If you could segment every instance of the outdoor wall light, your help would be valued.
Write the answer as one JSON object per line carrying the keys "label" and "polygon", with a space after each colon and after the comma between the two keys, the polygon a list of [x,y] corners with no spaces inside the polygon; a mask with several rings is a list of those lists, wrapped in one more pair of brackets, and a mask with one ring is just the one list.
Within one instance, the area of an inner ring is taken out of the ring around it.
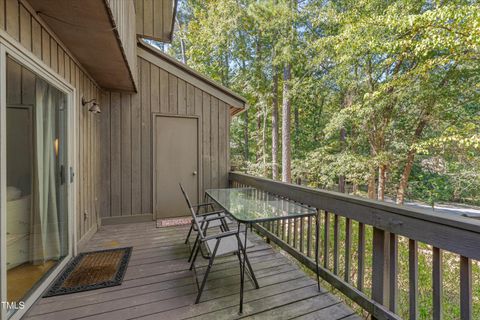
{"label": "outdoor wall light", "polygon": [[83,96],[82,99],[82,106],[88,105],[89,104],[93,104],[89,107],[88,111],[93,113],[96,114],[100,114],[101,112],[101,110],[97,102],[96,103],[96,99],[93,99],[86,101]]}

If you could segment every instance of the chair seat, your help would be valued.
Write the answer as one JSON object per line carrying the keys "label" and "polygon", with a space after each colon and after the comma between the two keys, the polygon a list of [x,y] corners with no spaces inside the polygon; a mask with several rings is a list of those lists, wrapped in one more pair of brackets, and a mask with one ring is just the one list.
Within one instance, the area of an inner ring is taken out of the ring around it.
{"label": "chair seat", "polygon": [[[221,238],[219,246],[216,253],[217,258],[219,256],[230,254],[237,252],[239,250],[237,237],[234,235],[232,235],[227,237]],[[212,254],[216,244],[217,240],[216,239],[206,240],[205,245],[209,253]],[[240,234],[240,239],[243,245],[245,245],[245,237]],[[247,248],[255,246],[248,239],[247,241]]]}

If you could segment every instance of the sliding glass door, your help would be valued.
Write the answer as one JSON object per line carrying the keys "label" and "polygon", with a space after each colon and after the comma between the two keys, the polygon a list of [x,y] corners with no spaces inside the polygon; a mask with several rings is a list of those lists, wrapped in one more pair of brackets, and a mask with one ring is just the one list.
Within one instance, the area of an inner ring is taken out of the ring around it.
{"label": "sliding glass door", "polygon": [[[69,253],[69,231],[68,180],[67,176],[68,162],[68,95],[40,76],[7,55],[6,62],[6,213],[6,239],[6,279],[7,285],[6,298],[9,303],[26,301],[31,294],[36,291]],[[16,311],[13,307],[8,313],[12,314]]]}

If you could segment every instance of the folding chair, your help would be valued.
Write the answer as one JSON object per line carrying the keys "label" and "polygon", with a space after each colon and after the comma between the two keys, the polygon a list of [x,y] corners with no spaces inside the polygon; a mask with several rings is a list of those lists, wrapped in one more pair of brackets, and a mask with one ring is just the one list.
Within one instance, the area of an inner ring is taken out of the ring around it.
{"label": "folding chair", "polygon": [[[240,232],[240,227],[233,231],[226,230],[219,233],[207,236],[205,233],[209,226],[216,221],[224,221],[225,217],[220,215],[212,215],[204,217],[200,222],[200,220],[192,206],[188,197],[182,187],[180,187],[190,209],[192,220],[198,234],[198,245],[196,246],[192,262],[191,260],[190,270],[192,270],[195,264],[195,261],[199,252],[202,251],[202,256],[209,260],[208,265],[197,295],[195,302],[195,304],[199,303],[200,299],[215,258],[234,254],[238,257],[240,269],[240,274],[242,274],[242,258],[241,253],[245,245],[248,247],[253,245],[248,240],[245,244],[245,238],[239,236]],[[246,254],[244,257],[249,272],[248,273],[254,282],[256,288],[260,288],[250,263]],[[203,252],[202,246],[206,248],[207,253],[205,256]],[[220,223],[222,226],[223,222]]]}
{"label": "folding chair", "polygon": [[[217,216],[223,219],[216,219],[210,222],[209,224],[209,228],[220,227],[221,231],[229,231],[228,225],[231,221],[226,217],[224,211],[220,210],[215,211],[213,203],[201,203],[203,204],[192,205],[184,188],[180,182],[179,184],[180,188],[183,195],[186,201],[188,207],[195,215],[200,222],[201,222],[206,218],[210,216]],[[191,235],[192,231],[198,231],[193,219],[192,219],[190,228],[186,237],[185,244],[187,244]],[[190,256],[187,262],[190,262],[198,242],[198,234],[196,239],[192,248]],[[208,207],[213,211],[206,211]],[[200,212],[203,207],[204,212]]]}

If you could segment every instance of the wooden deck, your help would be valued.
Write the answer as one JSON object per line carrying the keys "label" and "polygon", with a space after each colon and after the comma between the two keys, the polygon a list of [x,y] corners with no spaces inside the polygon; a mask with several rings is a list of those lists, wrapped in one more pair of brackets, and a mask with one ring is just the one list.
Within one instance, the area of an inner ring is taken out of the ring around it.
{"label": "wooden deck", "polygon": [[[119,286],[74,294],[41,299],[31,309],[25,317],[32,320],[98,319],[106,320],[137,319],[233,319],[241,318],[256,319],[349,319],[361,319],[337,297],[327,291],[317,292],[316,282],[259,237],[251,233],[250,240],[256,245],[248,251],[261,288],[255,290],[250,281],[246,285],[244,311],[243,315],[238,316],[239,290],[239,273],[238,260],[233,256],[216,260],[200,303],[196,305],[193,303],[197,292],[193,272],[189,270],[188,259],[188,247],[183,243],[187,230],[187,226],[156,229],[153,222],[124,225],[105,226],[91,239],[85,251],[107,248],[133,246],[133,252],[123,284]],[[199,262],[204,264],[205,260],[199,257]]]}

